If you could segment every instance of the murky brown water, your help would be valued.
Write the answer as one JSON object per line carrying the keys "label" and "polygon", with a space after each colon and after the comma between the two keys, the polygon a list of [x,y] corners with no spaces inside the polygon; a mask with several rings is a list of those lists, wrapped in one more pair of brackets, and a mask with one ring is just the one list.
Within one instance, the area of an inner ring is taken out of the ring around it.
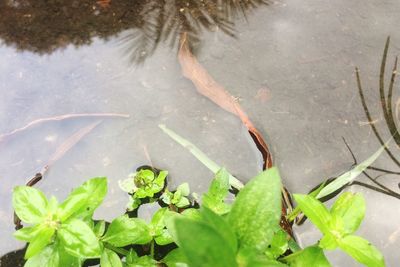
{"label": "murky brown water", "polygon": [[[353,161],[342,140],[346,139],[360,162],[375,151],[379,145],[367,122],[356,88],[354,66],[361,67],[366,97],[377,126],[386,140],[389,136],[381,111],[378,92],[379,66],[386,35],[392,36],[388,67],[400,49],[400,36],[398,32],[400,3],[394,0],[377,1],[302,1],[294,0],[280,1],[267,6],[258,1],[247,1],[254,5],[235,6],[233,1],[139,1],[111,0],[110,6],[94,1],[8,1],[0,2],[0,38],[4,44],[0,47],[0,133],[7,133],[38,119],[66,114],[87,113],[126,113],[130,118],[100,118],[102,122],[52,165],[38,188],[62,198],[74,187],[93,175],[110,177],[110,196],[97,214],[110,218],[123,212],[126,200],[119,192],[117,183],[138,165],[151,164],[169,170],[174,184],[189,179],[193,190],[201,192],[212,174],[186,151],[161,132],[157,125],[162,123],[193,142],[218,163],[245,181],[261,170],[261,159],[242,122],[198,93],[192,83],[183,77],[177,57],[177,46],[181,32],[189,32],[190,45],[200,62],[227,91],[238,98],[242,107],[264,135],[272,150],[275,162],[280,168],[285,184],[291,191],[304,193],[327,177],[337,175],[349,169]],[[68,120],[45,122],[13,135],[0,143],[0,219],[0,233],[4,241],[0,245],[0,255],[23,246],[12,239],[11,191],[13,186],[24,183],[45,165],[59,147],[72,135],[99,118],[73,118]],[[382,250],[389,266],[395,266],[398,261],[396,250],[400,245],[400,200],[355,185],[351,190],[363,192],[367,199],[367,216],[359,232]],[[297,231],[304,244],[315,242],[316,237],[312,227],[307,224]],[[342,253],[330,254],[335,266],[357,266]],[[399,175],[380,177],[383,183],[398,191]],[[375,165],[383,168],[398,169],[384,154]],[[399,158],[400,153],[393,143],[391,150]],[[221,9],[216,8],[215,2],[222,3]],[[359,181],[367,182],[364,176]]]}

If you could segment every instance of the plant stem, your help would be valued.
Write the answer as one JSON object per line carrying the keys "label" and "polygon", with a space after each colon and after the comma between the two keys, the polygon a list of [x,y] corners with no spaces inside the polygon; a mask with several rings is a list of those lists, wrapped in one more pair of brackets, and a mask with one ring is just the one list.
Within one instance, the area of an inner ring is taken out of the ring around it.
{"label": "plant stem", "polygon": [[154,243],[155,243],[153,239],[150,244],[150,254],[151,258],[155,259],[154,258],[154,247],[155,247]]}

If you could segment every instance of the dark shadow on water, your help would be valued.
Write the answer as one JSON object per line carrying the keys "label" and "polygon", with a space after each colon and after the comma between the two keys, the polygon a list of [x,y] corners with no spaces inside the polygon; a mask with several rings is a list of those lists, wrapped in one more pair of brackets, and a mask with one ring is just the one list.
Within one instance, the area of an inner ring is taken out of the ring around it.
{"label": "dark shadow on water", "polygon": [[160,42],[168,43],[173,48],[177,46],[177,41],[182,32],[188,32],[190,44],[194,45],[200,42],[202,32],[219,30],[233,37],[235,36],[234,24],[235,18],[246,18],[254,8],[268,4],[269,0],[118,0],[104,0],[100,1],[90,0],[63,0],[57,1],[35,0],[12,0],[0,2],[0,37],[6,45],[13,46],[20,50],[25,50],[41,54],[48,54],[71,44],[75,46],[89,45],[95,37],[106,40],[125,30],[133,30],[121,38],[124,51],[133,63],[142,63],[145,59],[153,54]]}

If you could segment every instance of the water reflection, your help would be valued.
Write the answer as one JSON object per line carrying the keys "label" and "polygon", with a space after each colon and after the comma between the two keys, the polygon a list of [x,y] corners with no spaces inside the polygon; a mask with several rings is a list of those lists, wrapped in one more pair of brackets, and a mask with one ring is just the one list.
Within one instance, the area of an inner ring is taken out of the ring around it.
{"label": "water reflection", "polygon": [[0,2],[0,37],[5,44],[14,46],[19,50],[26,50],[37,53],[46,54],[69,45],[79,46],[90,44],[96,36],[105,40],[125,30],[131,31],[120,39],[132,63],[142,63],[147,57],[152,55],[162,41],[168,43],[176,48],[177,40],[182,32],[187,32],[190,45],[195,46],[200,40],[201,32],[206,31],[214,31],[219,30],[230,36],[235,37],[234,20],[239,17],[246,17],[248,13],[259,6],[268,4],[268,0],[131,0],[104,0],[95,2],[94,0],[55,1],[37,0],[9,0]]}

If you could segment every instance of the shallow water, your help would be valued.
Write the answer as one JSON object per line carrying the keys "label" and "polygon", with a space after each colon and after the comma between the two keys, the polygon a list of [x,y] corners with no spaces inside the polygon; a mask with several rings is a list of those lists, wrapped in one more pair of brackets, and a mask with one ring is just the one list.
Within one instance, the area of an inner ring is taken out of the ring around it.
{"label": "shallow water", "polygon": [[[110,196],[96,215],[110,218],[122,212],[127,199],[120,194],[117,181],[124,178],[139,165],[150,164],[170,171],[173,185],[188,179],[193,191],[201,192],[213,175],[185,150],[176,144],[157,127],[161,122],[194,143],[219,164],[245,181],[261,170],[261,158],[246,129],[238,119],[198,93],[192,83],[182,76],[177,56],[179,33],[189,30],[192,49],[200,62],[217,81],[239,100],[240,104],[266,138],[286,185],[291,192],[305,193],[325,178],[335,176],[349,169],[353,161],[341,138],[346,139],[360,162],[380,147],[367,122],[356,88],[354,66],[360,66],[366,96],[374,119],[385,140],[389,137],[381,111],[378,92],[379,66],[386,35],[392,36],[388,69],[400,48],[399,21],[400,3],[394,0],[380,1],[281,1],[247,10],[245,16],[232,5],[224,18],[235,25],[227,24],[219,16],[207,23],[199,19],[199,10],[208,10],[213,18],[213,6],[195,7],[196,1],[169,2],[161,7],[161,1],[111,1],[111,5],[102,7],[94,1],[67,1],[47,6],[37,1],[10,1],[0,4],[0,39],[4,41],[0,49],[0,133],[6,133],[38,119],[65,114],[88,113],[115,113],[128,114],[130,118],[78,118],[42,123],[11,136],[0,143],[0,176],[1,182],[0,233],[3,238],[0,248],[0,255],[23,246],[12,239],[13,225],[10,199],[12,187],[24,183],[44,166],[63,142],[76,132],[99,120],[103,121],[51,166],[43,181],[36,185],[48,194],[65,197],[71,189],[90,177],[105,176],[110,178]],[[359,232],[383,251],[388,266],[395,266],[399,259],[395,252],[400,245],[399,200],[354,185],[351,190],[363,193],[367,199],[367,216]],[[297,230],[303,244],[313,243],[318,239],[312,227],[307,224]],[[342,253],[330,254],[335,266],[359,266]],[[383,176],[380,180],[397,191],[398,176]],[[390,159],[384,154],[375,165],[396,170]],[[154,27],[161,14],[165,14],[164,28]],[[391,148],[396,155],[400,155],[393,143]],[[195,26],[200,20],[203,24],[201,30]],[[367,182],[364,176],[359,180]]]}

